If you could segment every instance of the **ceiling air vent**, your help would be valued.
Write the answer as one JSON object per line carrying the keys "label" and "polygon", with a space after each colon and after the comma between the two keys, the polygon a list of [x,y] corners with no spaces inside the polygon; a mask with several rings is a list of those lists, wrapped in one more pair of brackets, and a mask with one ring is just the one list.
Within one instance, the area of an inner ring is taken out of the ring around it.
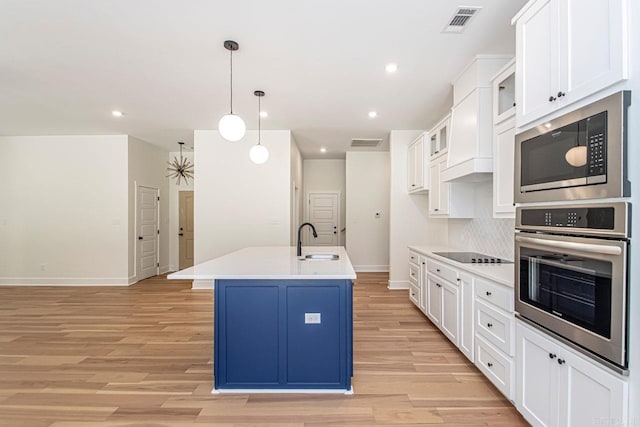
{"label": "ceiling air vent", "polygon": [[449,21],[448,25],[444,28],[442,32],[447,33],[462,33],[467,27],[472,18],[478,13],[481,8],[479,7],[474,7],[460,6],[457,10],[453,15]]}
{"label": "ceiling air vent", "polygon": [[369,139],[359,138],[355,138],[351,140],[351,147],[361,148],[365,147],[366,148],[370,148],[377,147],[383,139]]}

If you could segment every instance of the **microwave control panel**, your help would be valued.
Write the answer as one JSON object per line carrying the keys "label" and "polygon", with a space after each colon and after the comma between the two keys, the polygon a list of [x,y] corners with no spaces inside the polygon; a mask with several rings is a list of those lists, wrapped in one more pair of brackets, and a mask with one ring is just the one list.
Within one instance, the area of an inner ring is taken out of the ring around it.
{"label": "microwave control panel", "polygon": [[588,118],[583,122],[586,127],[588,154],[588,176],[597,176],[606,174],[606,150],[607,146],[606,135],[606,128],[607,112],[605,111]]}

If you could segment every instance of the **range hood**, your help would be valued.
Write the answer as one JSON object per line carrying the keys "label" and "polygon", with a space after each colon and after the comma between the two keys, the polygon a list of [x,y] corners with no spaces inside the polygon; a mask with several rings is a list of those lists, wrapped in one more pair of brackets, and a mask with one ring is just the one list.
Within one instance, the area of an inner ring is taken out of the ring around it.
{"label": "range hood", "polygon": [[502,55],[479,55],[473,61],[460,75],[453,83],[454,89],[454,106],[452,110],[447,167],[441,174],[443,181],[452,182],[475,182],[484,181],[492,178],[493,168],[493,117],[491,77],[498,70],[503,67],[509,58]]}

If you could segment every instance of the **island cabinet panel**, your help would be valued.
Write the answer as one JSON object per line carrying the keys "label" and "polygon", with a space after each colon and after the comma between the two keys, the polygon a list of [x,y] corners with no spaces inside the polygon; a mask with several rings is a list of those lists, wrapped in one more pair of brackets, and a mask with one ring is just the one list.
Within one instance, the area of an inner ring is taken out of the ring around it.
{"label": "island cabinet panel", "polygon": [[352,280],[217,280],[215,284],[214,329],[214,378],[216,390],[232,389],[331,389],[348,391],[351,387],[352,365]]}

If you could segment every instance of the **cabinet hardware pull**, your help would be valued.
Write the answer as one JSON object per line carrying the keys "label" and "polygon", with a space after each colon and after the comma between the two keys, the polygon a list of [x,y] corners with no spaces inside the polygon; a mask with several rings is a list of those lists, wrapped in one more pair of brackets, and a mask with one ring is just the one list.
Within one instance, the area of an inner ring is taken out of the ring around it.
{"label": "cabinet hardware pull", "polygon": [[490,369],[493,365],[493,363],[492,362],[488,362],[487,365]]}
{"label": "cabinet hardware pull", "polygon": [[492,294],[492,292],[488,291],[486,291],[486,295],[489,296],[493,295]]}
{"label": "cabinet hardware pull", "polygon": [[552,359],[556,358],[557,357],[556,354],[550,353],[549,354],[549,358]]}
{"label": "cabinet hardware pull", "polygon": [[440,269],[436,269],[437,272],[440,272]]}
{"label": "cabinet hardware pull", "polygon": [[490,328],[494,327],[493,326],[493,324],[491,323],[487,323],[487,327]]}
{"label": "cabinet hardware pull", "polygon": [[557,98],[553,96],[550,96],[549,98],[549,102],[552,102],[556,100]]}
{"label": "cabinet hardware pull", "polygon": [[567,94],[561,91],[559,91],[557,95],[558,98],[562,97],[566,95]]}
{"label": "cabinet hardware pull", "polygon": [[424,262],[422,262],[422,265],[426,265],[426,263]]}
{"label": "cabinet hardware pull", "polygon": [[558,359],[558,364],[560,365],[565,364],[565,360],[563,359]]}
{"label": "cabinet hardware pull", "polygon": [[457,278],[456,281],[459,282],[462,280],[459,278]]}

